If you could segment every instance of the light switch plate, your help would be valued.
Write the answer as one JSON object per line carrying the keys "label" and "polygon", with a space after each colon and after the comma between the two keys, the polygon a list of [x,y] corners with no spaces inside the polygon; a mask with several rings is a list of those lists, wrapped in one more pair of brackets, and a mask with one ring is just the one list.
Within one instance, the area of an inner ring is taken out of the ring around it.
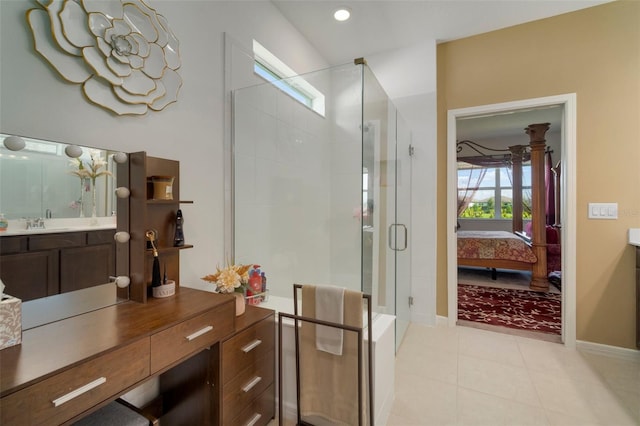
{"label": "light switch plate", "polygon": [[618,203],[588,203],[588,218],[593,219],[618,219]]}

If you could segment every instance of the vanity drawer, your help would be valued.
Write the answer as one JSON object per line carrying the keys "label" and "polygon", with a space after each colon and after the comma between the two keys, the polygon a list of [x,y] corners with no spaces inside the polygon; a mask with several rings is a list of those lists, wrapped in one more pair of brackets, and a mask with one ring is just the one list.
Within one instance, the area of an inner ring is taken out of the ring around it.
{"label": "vanity drawer", "polygon": [[68,247],[77,247],[86,245],[86,232],[69,232],[67,233],[58,233],[54,234],[30,236],[28,245],[30,251],[43,250],[58,249]]}
{"label": "vanity drawer", "polygon": [[8,237],[4,236],[0,238],[0,255],[23,252],[27,251],[27,237],[17,236],[10,236]]}
{"label": "vanity drawer", "polygon": [[222,383],[225,384],[234,378],[238,373],[249,365],[255,364],[258,359],[268,352],[273,350],[275,338],[275,331],[274,316],[269,317],[236,335],[222,344],[222,358],[224,361],[224,365],[222,369]]}
{"label": "vanity drawer", "polygon": [[114,235],[116,231],[115,229],[109,229],[107,230],[91,231],[87,233],[87,245],[104,244],[115,244]]}
{"label": "vanity drawer", "polygon": [[0,414],[0,424],[15,425],[61,424],[103,401],[115,398],[125,389],[149,376],[149,338],[144,338],[127,346],[90,360],[63,372],[41,381],[36,384],[2,398]]}
{"label": "vanity drawer", "polygon": [[272,349],[263,357],[259,359],[253,364],[248,366],[233,379],[222,387],[223,391],[223,414],[222,424],[225,425],[233,419],[267,389],[273,384],[274,378],[275,353]]}
{"label": "vanity drawer", "polygon": [[235,315],[235,303],[226,303],[218,307],[151,336],[151,374],[156,372],[187,356],[212,345],[233,332]]}
{"label": "vanity drawer", "polygon": [[224,424],[231,426],[260,426],[267,425],[275,415],[275,386],[273,383],[271,386],[243,409],[234,419]]}

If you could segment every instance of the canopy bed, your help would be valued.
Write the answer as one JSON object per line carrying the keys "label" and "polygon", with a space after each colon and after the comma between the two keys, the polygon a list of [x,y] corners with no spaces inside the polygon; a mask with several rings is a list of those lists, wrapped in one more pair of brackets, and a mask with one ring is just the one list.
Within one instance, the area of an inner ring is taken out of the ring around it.
{"label": "canopy bed", "polygon": [[[457,231],[458,266],[488,267],[492,269],[495,280],[495,268],[532,271],[531,289],[545,292],[549,290],[547,237],[551,233],[555,233],[554,253],[558,254],[553,260],[554,265],[559,262],[559,242],[557,238],[557,226],[547,226],[548,217],[545,207],[545,202],[551,202],[557,209],[557,203],[545,195],[545,134],[549,128],[549,123],[541,123],[528,125],[525,131],[530,137],[529,145],[512,146],[504,150],[488,149],[470,141],[458,141],[457,152],[461,151],[464,145],[479,154],[473,157],[458,157],[459,161],[471,162],[480,159],[484,167],[498,167],[508,164],[512,171],[513,207],[512,232],[500,231]],[[529,159],[531,163],[531,230],[528,234],[523,232],[522,164]],[[486,154],[478,148],[493,151],[506,151],[509,153],[497,155]],[[461,203],[459,198],[458,214],[460,214]]]}

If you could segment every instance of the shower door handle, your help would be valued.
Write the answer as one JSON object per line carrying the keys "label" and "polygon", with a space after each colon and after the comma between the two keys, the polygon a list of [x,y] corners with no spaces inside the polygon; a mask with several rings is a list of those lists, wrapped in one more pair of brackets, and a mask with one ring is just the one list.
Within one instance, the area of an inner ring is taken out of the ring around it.
{"label": "shower door handle", "polygon": [[[408,232],[407,227],[403,224],[391,224],[388,229],[388,244],[390,249],[396,251],[403,251],[407,249],[408,245]],[[392,238],[392,230],[394,227],[398,227],[399,226],[403,227],[404,231],[404,245],[402,248],[398,248],[396,243],[396,247],[392,247],[392,241],[397,242],[395,238]]]}

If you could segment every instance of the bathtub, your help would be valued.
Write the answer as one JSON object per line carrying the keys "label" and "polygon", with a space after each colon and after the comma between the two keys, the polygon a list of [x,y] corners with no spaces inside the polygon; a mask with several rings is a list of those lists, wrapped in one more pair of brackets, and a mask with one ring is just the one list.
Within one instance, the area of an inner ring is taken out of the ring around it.
{"label": "bathtub", "polygon": [[[395,316],[384,314],[374,314],[372,334],[373,360],[374,416],[376,425],[383,425],[387,422],[394,396],[395,332]],[[296,418],[296,407],[295,356],[293,322],[283,317],[283,359],[282,364],[287,367],[283,370],[283,402],[284,416],[287,421],[278,423],[281,425],[293,423],[287,420]],[[276,322],[278,312],[293,314],[293,299],[275,296],[269,296],[268,300],[261,303],[261,307],[276,310]],[[365,331],[364,335],[367,340],[369,333]]]}

